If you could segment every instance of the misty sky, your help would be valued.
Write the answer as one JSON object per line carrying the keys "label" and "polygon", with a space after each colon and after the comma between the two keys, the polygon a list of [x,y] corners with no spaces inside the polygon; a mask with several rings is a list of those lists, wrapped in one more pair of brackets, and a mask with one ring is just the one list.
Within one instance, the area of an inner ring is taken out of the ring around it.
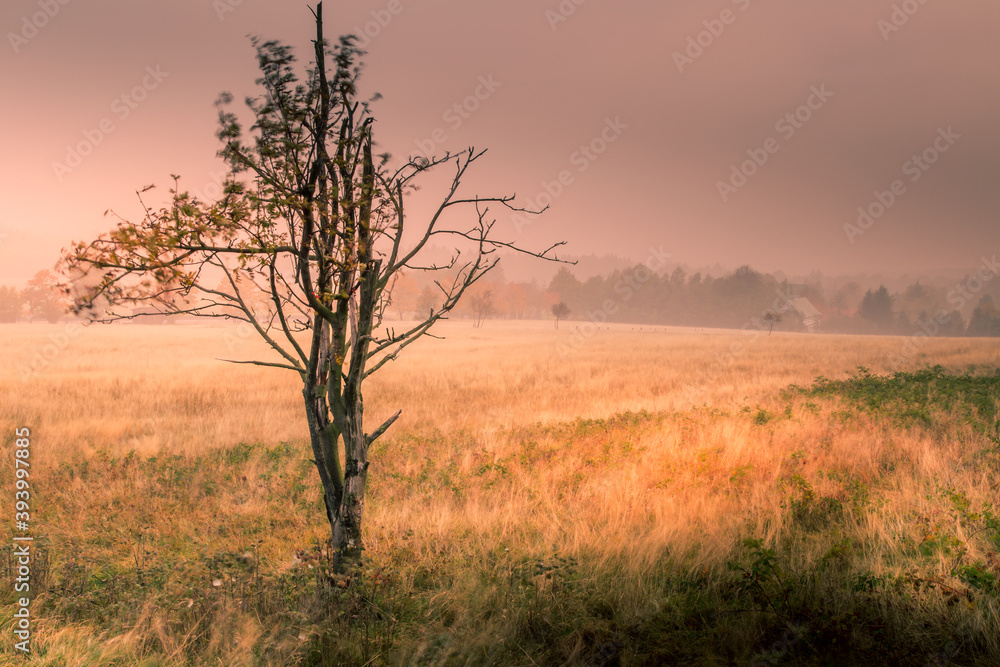
{"label": "misty sky", "polygon": [[[993,0],[934,2],[875,0],[715,0],[707,2],[564,0],[542,1],[380,0],[325,4],[328,37],[358,31],[368,52],[364,89],[381,93],[375,137],[383,149],[400,156],[472,145],[490,150],[468,187],[482,195],[515,192],[537,204],[550,185],[551,209],[528,224],[499,215],[503,234],[532,246],[567,239],[572,254],[610,253],[642,259],[661,246],[679,263],[825,273],[975,269],[982,255],[1000,252],[997,213],[1000,208],[1000,4]],[[40,268],[51,267],[70,240],[90,240],[114,222],[102,215],[109,207],[130,218],[139,214],[135,190],[156,183],[149,203],[164,204],[171,173],[181,174],[184,188],[210,196],[218,172],[215,98],[228,89],[239,99],[255,92],[256,65],[248,33],[286,41],[307,61],[313,24],[307,5],[249,0],[184,0],[168,3],[109,0],[5,0],[0,11],[4,161],[0,181],[0,283],[21,283]],[[858,224],[859,206],[880,215]]]}

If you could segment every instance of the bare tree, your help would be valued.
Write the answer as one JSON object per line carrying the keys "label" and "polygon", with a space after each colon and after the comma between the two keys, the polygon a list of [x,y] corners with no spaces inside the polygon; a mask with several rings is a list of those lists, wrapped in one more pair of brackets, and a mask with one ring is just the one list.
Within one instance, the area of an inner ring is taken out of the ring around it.
{"label": "bare tree", "polygon": [[469,299],[473,314],[475,328],[481,328],[485,319],[495,313],[494,300],[494,294],[492,289],[486,289],[476,293],[472,294]]}
{"label": "bare tree", "polygon": [[[354,36],[343,36],[334,47],[324,41],[322,3],[315,8],[314,61],[300,80],[291,48],[276,42],[255,40],[263,94],[246,102],[254,121],[247,136],[226,92],[219,99],[221,155],[229,166],[223,197],[215,203],[203,202],[180,190],[175,176],[170,205],[155,211],[144,204],[145,218],[135,223],[120,219],[117,228],[92,242],[74,244],[64,258],[64,270],[74,281],[76,307],[102,322],[127,317],[118,306],[139,304],[155,307],[162,313],[231,318],[249,323],[277,356],[267,360],[231,360],[294,372],[300,377],[313,458],[320,479],[337,562],[360,547],[369,447],[399,418],[399,411],[366,433],[363,417],[362,383],[447,315],[471,287],[496,265],[496,250],[503,248],[550,260],[558,244],[534,253],[494,237],[490,205],[519,211],[511,197],[459,196],[461,180],[484,153],[473,148],[432,158],[410,158],[394,169],[387,154],[373,156],[373,118],[367,101],[358,100],[356,86],[362,67]],[[421,314],[422,320],[403,331],[381,329],[392,279],[403,270],[447,269],[448,280],[437,281],[439,308]],[[415,229],[403,206],[419,175],[436,168],[450,168],[453,176],[429,218]],[[422,265],[420,255],[431,241],[449,241],[454,250],[447,265]],[[245,296],[258,289],[269,296],[271,308],[253,309]],[[465,223],[444,224],[461,216],[444,214],[465,210]]]}
{"label": "bare tree", "polygon": [[770,336],[774,326],[782,321],[782,316],[779,312],[772,310],[767,310],[762,316],[762,321],[769,325],[769,334]]}
{"label": "bare tree", "polygon": [[560,320],[565,319],[570,313],[570,308],[563,302],[561,301],[552,305],[551,311],[555,319],[555,327],[557,330]]}
{"label": "bare tree", "polygon": [[832,298],[831,305],[835,307],[838,318],[846,311],[852,310],[858,307],[864,295],[862,288],[858,283],[852,281],[839,288]]}
{"label": "bare tree", "polygon": [[392,283],[389,287],[390,298],[395,309],[399,320],[403,320],[407,314],[413,311],[418,295],[419,284],[416,281],[409,273],[401,271],[394,276]]}
{"label": "bare tree", "polygon": [[418,317],[422,317],[426,314],[434,311],[438,302],[438,296],[433,288],[429,286],[425,286],[421,291],[417,299],[416,307]]}

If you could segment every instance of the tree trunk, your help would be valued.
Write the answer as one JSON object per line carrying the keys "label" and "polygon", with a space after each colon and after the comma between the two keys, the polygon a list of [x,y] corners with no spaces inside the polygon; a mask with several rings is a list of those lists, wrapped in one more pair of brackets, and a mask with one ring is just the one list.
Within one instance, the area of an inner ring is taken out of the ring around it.
{"label": "tree trunk", "polygon": [[332,530],[332,549],[339,549],[342,545],[338,540],[337,531],[333,528],[337,522],[337,515],[343,494],[343,488],[340,476],[340,462],[335,439],[334,427],[330,424],[325,405],[318,405],[321,401],[316,396],[316,387],[307,385],[303,388],[303,393],[314,459],[322,484],[324,502],[328,519]]}
{"label": "tree trunk", "polygon": [[360,420],[351,419],[352,433],[344,435],[346,457],[343,490],[335,518],[331,523],[334,551],[339,556],[357,554],[362,549],[361,529],[368,470],[367,449],[364,436],[360,429]]}
{"label": "tree trunk", "polygon": [[[332,524],[334,547],[338,554],[359,553],[362,547],[361,528],[369,463],[367,457],[369,446],[377,434],[370,437],[364,433],[364,409],[361,383],[364,375],[378,295],[377,284],[381,263],[366,256],[359,275],[357,312],[351,339],[351,349],[349,370],[345,377],[341,395],[335,398],[343,411],[337,413],[344,445],[345,458],[343,488],[335,520]],[[368,220],[366,211],[360,218],[364,255],[369,252]],[[366,173],[370,163],[370,145],[366,145]],[[374,183],[368,183],[368,187],[374,188]]]}

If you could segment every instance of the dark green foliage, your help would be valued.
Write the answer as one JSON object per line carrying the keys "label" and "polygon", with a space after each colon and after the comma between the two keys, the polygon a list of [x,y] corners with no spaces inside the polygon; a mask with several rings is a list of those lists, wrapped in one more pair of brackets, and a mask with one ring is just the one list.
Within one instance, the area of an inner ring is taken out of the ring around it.
{"label": "dark green foliage", "polygon": [[772,415],[766,410],[762,408],[758,408],[753,420],[755,424],[759,425],[763,425],[767,423],[773,419],[773,415]]}
{"label": "dark green foliage", "polygon": [[791,497],[785,506],[790,510],[792,518],[806,530],[818,530],[825,527],[839,516],[843,510],[842,504],[838,499],[830,497],[818,497],[809,483],[801,475],[793,474],[789,484],[792,489]]}
{"label": "dark green foliage", "polygon": [[816,378],[811,388],[791,387],[789,394],[796,393],[810,397],[837,396],[862,411],[877,417],[885,417],[905,423],[932,426],[941,418],[956,416],[979,432],[998,434],[997,404],[1000,399],[1000,369],[969,370],[960,374],[949,373],[939,365],[913,372],[899,372],[885,376],[873,375],[866,367],[859,367],[854,375],[844,380],[831,380],[824,377]]}
{"label": "dark green foliage", "polygon": [[878,330],[887,332],[892,326],[894,321],[893,304],[893,298],[889,293],[886,287],[882,285],[877,290],[867,290],[858,308],[858,315],[871,324]]}
{"label": "dark green foliage", "polygon": [[989,295],[984,295],[980,300],[972,314],[967,331],[968,336],[987,337],[996,337],[1000,336],[1000,310],[994,304],[992,297]]}

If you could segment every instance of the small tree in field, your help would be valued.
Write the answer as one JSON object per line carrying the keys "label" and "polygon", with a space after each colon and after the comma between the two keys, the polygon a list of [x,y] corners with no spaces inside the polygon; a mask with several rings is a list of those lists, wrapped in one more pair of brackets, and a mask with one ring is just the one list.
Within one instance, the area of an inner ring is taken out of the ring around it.
{"label": "small tree in field", "polygon": [[769,335],[771,335],[774,326],[782,321],[782,317],[781,314],[773,310],[767,310],[762,317],[762,321],[769,326]]}
{"label": "small tree in field", "polygon": [[565,319],[570,313],[570,308],[563,302],[561,301],[552,305],[551,311],[555,319],[555,327],[557,330],[560,320]]}
{"label": "small tree in field", "polygon": [[474,328],[481,328],[485,319],[491,316],[495,313],[494,300],[494,294],[492,289],[485,289],[473,294],[469,297],[469,301],[472,308],[474,323]]}
{"label": "small tree in field", "polygon": [[396,310],[398,319],[403,320],[406,314],[413,311],[418,294],[419,285],[415,279],[407,272],[400,272],[395,276],[389,289],[392,306]]}
{"label": "small tree in field", "polygon": [[438,302],[438,294],[429,286],[425,286],[421,291],[417,299],[416,305],[418,318],[423,317],[427,314],[434,311]]}
{"label": "small tree in field", "polygon": [[[289,46],[255,40],[263,93],[246,102],[253,120],[248,137],[226,93],[219,99],[221,154],[230,168],[221,200],[205,203],[179,190],[176,177],[170,204],[156,211],[147,207],[141,222],[119,221],[117,228],[92,242],[74,244],[64,258],[64,270],[74,281],[76,308],[103,322],[129,316],[117,307],[137,304],[156,308],[161,313],[231,318],[248,322],[276,354],[276,359],[235,361],[288,370],[300,378],[313,459],[321,482],[336,560],[360,545],[369,446],[396,421],[399,411],[370,431],[364,426],[362,389],[366,380],[448,314],[468,290],[496,264],[495,250],[506,248],[549,260],[558,244],[540,252],[529,252],[493,237],[490,204],[515,209],[512,197],[459,196],[458,189],[467,170],[484,154],[471,149],[434,158],[411,158],[397,168],[388,167],[389,155],[373,156],[374,120],[367,102],[359,100],[356,86],[362,68],[354,36],[345,36],[332,48],[323,38],[322,2],[315,8],[314,62],[300,80]],[[403,332],[380,329],[393,278],[405,270],[448,269],[449,280],[438,282],[438,308],[420,313],[421,320]],[[436,167],[450,167],[453,176],[429,218],[415,228],[403,207],[418,175]],[[431,240],[450,240],[455,250],[448,266],[420,266],[420,254]],[[270,308],[252,308],[247,294],[266,293]],[[452,211],[466,211],[465,223],[444,224]]]}

